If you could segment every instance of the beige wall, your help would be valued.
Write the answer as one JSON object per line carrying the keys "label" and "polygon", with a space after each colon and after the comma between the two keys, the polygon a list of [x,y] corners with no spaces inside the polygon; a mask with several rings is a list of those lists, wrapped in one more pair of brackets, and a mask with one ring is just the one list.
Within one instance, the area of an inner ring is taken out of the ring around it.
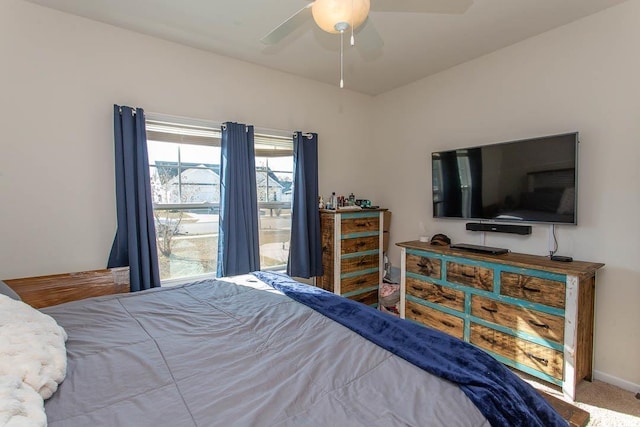
{"label": "beige wall", "polygon": [[[607,263],[598,274],[596,313],[595,367],[598,377],[636,391],[640,388],[640,334],[636,333],[640,320],[640,226],[640,166],[640,57],[637,53],[640,39],[640,1],[634,0],[603,12],[377,97],[372,121],[380,171],[378,189],[382,204],[392,209],[391,241],[417,240],[423,226],[429,235],[443,231],[456,242],[481,243],[480,233],[466,232],[463,221],[433,219],[431,208],[431,181],[430,152],[442,149],[463,147],[575,131],[580,131],[578,226],[557,226],[559,253],[579,259]],[[505,247],[513,251],[544,255],[548,253],[548,226],[535,226],[530,237],[486,233],[485,245]],[[399,249],[392,249],[391,263],[399,266]]]}
{"label": "beige wall", "polygon": [[144,107],[145,111],[220,121],[238,121],[272,129],[313,131],[319,133],[321,190],[324,195],[334,191],[341,193],[371,194],[372,170],[349,168],[374,153],[359,148],[370,143],[369,125],[371,97],[156,39],[16,0],[3,0],[0,4],[0,85],[2,96],[0,119],[2,134],[0,151],[0,279],[105,267],[116,227],[113,152],[113,104]]}
{"label": "beige wall", "polygon": [[[113,175],[112,104],[141,106],[147,111],[220,121],[233,120],[270,128],[315,131],[320,134],[320,189],[322,194],[354,192],[394,211],[390,237],[394,242],[418,238],[423,226],[429,234],[443,231],[458,241],[480,243],[479,235],[464,231],[464,221],[434,221],[431,217],[429,156],[432,151],[579,130],[582,142],[580,152],[579,225],[558,227],[559,253],[608,264],[598,275],[595,367],[599,377],[632,389],[640,384],[640,335],[634,332],[640,321],[640,252],[638,218],[640,212],[639,169],[635,165],[640,153],[640,59],[636,53],[640,34],[640,0],[630,2],[386,94],[372,98],[68,15],[17,0],[0,1],[0,86],[2,90],[0,160],[0,279],[104,267],[116,227]],[[528,253],[545,254],[548,246],[548,227],[536,226],[531,237],[487,235],[486,244]],[[394,247],[391,260],[397,267],[399,251]]]}

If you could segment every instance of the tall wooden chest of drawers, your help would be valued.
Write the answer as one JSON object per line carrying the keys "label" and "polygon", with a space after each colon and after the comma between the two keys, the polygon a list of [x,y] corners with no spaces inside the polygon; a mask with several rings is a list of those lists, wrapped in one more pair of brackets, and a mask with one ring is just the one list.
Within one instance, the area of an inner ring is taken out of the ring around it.
{"label": "tall wooden chest of drawers", "polygon": [[592,375],[595,283],[595,273],[604,264],[578,261],[567,263],[552,261],[545,257],[513,253],[494,255],[469,252],[414,241],[397,244],[402,249],[401,270],[401,316],[455,336],[484,350],[503,363],[517,369],[562,387],[564,394],[574,400],[576,383],[585,378],[590,380]]}
{"label": "tall wooden chest of drawers", "polygon": [[324,289],[360,302],[370,305],[378,305],[378,290],[383,277],[383,215],[386,210],[382,209],[367,209],[360,211],[343,211],[321,210],[322,257],[324,276],[316,278],[316,285]]}

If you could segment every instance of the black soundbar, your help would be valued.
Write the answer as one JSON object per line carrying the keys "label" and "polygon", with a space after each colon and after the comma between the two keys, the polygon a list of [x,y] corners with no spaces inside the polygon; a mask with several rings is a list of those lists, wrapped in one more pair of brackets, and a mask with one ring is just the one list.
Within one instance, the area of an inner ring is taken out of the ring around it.
{"label": "black soundbar", "polygon": [[499,232],[506,233],[510,233],[522,235],[528,235],[532,233],[532,227],[527,225],[494,224],[490,223],[466,223],[466,229],[472,231]]}

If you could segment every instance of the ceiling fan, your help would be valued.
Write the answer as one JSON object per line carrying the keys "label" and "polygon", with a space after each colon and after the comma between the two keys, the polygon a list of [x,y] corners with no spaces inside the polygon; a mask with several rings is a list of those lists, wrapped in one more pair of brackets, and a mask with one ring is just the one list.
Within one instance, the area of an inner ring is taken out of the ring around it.
{"label": "ceiling fan", "polygon": [[366,22],[367,32],[362,35],[369,38],[367,45],[369,50],[380,49],[383,45],[383,41],[368,18],[370,10],[384,12],[425,13],[436,13],[459,14],[464,13],[471,5],[473,0],[315,0],[307,4],[261,39],[262,43],[269,45],[277,44],[279,42],[308,20],[310,14],[318,26],[328,33],[341,35],[341,45],[340,88],[344,87],[343,72],[343,38],[346,31],[351,31],[350,45],[355,46],[355,38],[354,31]]}

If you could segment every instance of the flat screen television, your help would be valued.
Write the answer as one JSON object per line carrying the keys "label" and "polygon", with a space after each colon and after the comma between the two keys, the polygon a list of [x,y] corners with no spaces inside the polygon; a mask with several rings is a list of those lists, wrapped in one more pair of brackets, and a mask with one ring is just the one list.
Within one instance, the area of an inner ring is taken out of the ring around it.
{"label": "flat screen television", "polygon": [[577,224],[577,180],[578,132],[563,134],[432,153],[432,194],[434,218],[457,218],[503,222],[546,223],[553,224]]}

